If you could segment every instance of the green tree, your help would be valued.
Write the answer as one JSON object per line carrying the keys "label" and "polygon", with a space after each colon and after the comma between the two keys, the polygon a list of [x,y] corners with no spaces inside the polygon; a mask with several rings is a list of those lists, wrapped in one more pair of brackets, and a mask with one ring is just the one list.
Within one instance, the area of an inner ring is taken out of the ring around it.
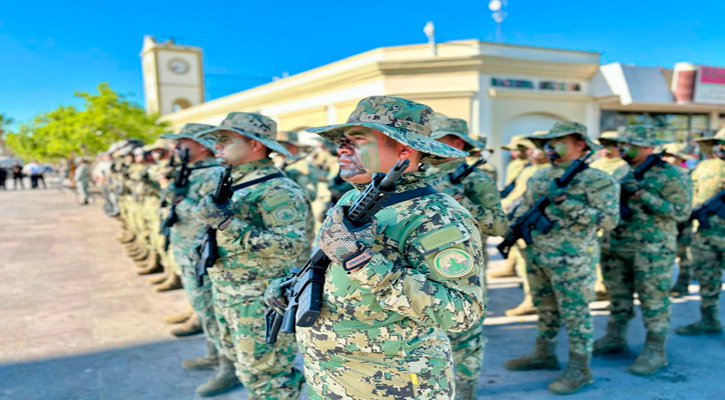
{"label": "green tree", "polygon": [[52,111],[39,113],[31,121],[21,124],[17,131],[6,134],[6,143],[16,154],[25,159],[36,159],[44,161],[53,161],[63,158],[70,158],[77,155],[92,156],[107,149],[111,144],[119,140],[135,138],[148,142],[155,140],[165,129],[166,124],[157,122],[157,115],[149,115],[138,105],[126,100],[126,96],[116,93],[105,82],[97,87],[98,93],[76,92],[74,95],[83,99],[83,105],[80,109],[73,106],[61,106]]}

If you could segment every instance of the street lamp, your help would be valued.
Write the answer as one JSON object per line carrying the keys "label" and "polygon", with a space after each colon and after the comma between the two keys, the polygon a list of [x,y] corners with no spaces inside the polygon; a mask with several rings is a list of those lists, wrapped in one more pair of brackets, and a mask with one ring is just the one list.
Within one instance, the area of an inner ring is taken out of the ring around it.
{"label": "street lamp", "polygon": [[437,55],[437,51],[436,46],[434,34],[435,34],[435,29],[434,25],[432,21],[428,21],[423,29],[424,34],[427,36],[429,45],[430,46],[431,56],[435,57]]}

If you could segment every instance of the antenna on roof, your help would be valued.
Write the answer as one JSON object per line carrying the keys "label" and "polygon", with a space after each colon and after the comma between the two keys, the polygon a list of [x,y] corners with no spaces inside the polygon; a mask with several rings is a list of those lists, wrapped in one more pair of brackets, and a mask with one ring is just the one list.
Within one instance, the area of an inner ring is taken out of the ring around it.
{"label": "antenna on roof", "polygon": [[433,21],[428,21],[424,27],[423,30],[428,39],[429,47],[430,45],[431,56],[434,57],[437,55],[437,50],[435,40],[435,27]]}
{"label": "antenna on roof", "polygon": [[503,7],[507,5],[507,0],[490,0],[488,5],[489,9],[492,13],[491,15],[493,19],[497,24],[495,36],[495,40],[498,42],[502,42],[502,34],[501,25],[507,16],[507,12],[503,10]]}

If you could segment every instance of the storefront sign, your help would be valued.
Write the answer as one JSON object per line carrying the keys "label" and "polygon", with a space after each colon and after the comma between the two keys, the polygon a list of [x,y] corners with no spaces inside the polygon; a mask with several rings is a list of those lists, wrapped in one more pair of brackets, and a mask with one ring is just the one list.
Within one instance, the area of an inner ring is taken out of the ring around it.
{"label": "storefront sign", "polygon": [[725,68],[700,66],[698,70],[698,75],[695,84],[694,103],[701,103],[725,104]]}
{"label": "storefront sign", "polygon": [[501,78],[492,77],[491,82],[491,86],[495,87],[499,87],[534,90],[557,91],[570,91],[581,92],[581,86],[579,83],[563,82],[540,80],[542,81]]}

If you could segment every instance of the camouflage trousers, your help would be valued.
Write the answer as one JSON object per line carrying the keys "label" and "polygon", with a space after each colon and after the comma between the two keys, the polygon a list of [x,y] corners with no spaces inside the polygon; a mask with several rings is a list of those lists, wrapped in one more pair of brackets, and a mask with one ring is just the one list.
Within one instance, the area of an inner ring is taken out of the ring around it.
{"label": "camouflage trousers", "polygon": [[694,268],[694,274],[700,285],[701,307],[705,308],[718,307],[720,295],[722,284],[722,272],[725,267],[725,250],[713,246],[709,246],[697,236],[690,248],[690,254]]}
{"label": "camouflage trousers", "polygon": [[213,281],[214,301],[214,310],[220,332],[221,350],[234,363],[237,376],[250,393],[248,399],[253,400],[269,399],[284,400],[298,399],[304,378],[302,372],[294,368],[293,364],[297,354],[297,347],[294,335],[280,333],[276,345],[270,345],[265,342],[265,314],[267,307],[263,300],[267,281],[253,283],[244,285]]}
{"label": "camouflage trousers", "polygon": [[456,333],[447,333],[451,342],[456,380],[471,381],[477,381],[480,375],[483,365],[485,345],[487,340],[483,333],[483,328],[484,318],[482,317],[480,322],[467,331]]}
{"label": "camouflage trousers", "polygon": [[567,253],[563,251],[541,251],[530,245],[526,250],[527,260],[527,274],[534,304],[537,308],[538,320],[538,337],[551,341],[555,340],[562,325],[566,327],[570,350],[580,354],[591,353],[593,345],[593,322],[588,304],[594,300],[594,286],[596,279],[596,265],[599,253],[597,245],[589,254],[582,254],[577,252]]}
{"label": "camouflage trousers", "polygon": [[610,319],[615,322],[625,324],[634,317],[634,293],[637,292],[641,307],[645,326],[648,332],[661,335],[666,335],[669,329],[670,304],[669,293],[672,283],[673,266],[675,255],[671,250],[664,249],[657,253],[635,252],[614,252],[610,251],[603,254],[601,265],[606,287],[611,299],[609,309],[611,314]]}
{"label": "camouflage trousers", "polygon": [[196,251],[188,246],[174,243],[171,247],[173,254],[173,263],[179,267],[181,280],[188,299],[191,305],[201,322],[202,327],[207,339],[213,343],[218,351],[222,348],[220,337],[219,327],[214,313],[212,285],[208,277],[205,277],[203,287],[198,287],[196,283],[195,270],[197,257],[196,256]]}

